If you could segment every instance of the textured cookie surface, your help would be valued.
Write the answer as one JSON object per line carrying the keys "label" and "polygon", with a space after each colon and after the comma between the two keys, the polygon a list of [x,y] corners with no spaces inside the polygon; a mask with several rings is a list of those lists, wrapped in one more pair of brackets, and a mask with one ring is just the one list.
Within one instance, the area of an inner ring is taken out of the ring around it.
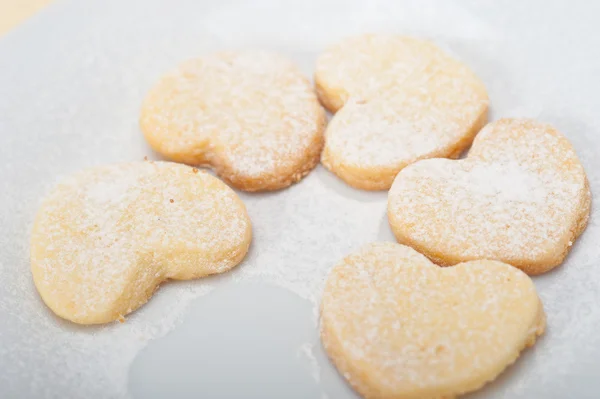
{"label": "textured cookie surface", "polygon": [[476,138],[467,158],[457,161],[438,159],[420,161],[402,170],[395,179],[388,198],[388,215],[391,227],[399,242],[411,246],[440,264],[449,265],[473,259],[493,259],[512,264],[531,274],[539,274],[551,269],[561,263],[575,240],[585,228],[589,216],[591,197],[585,172],[574,150],[566,138],[550,125],[530,120],[503,119],[486,126]]}
{"label": "textured cookie surface", "polygon": [[251,225],[244,205],[234,192],[222,182],[206,173],[187,166],[162,162],[138,162],[92,168],[76,174],[57,186],[42,203],[35,220],[31,240],[31,264],[34,282],[43,300],[57,315],[78,323],[91,324],[113,321],[134,310],[146,302],[160,283],[167,279],[191,279],[226,271],[238,264],[247,252],[251,238]]}
{"label": "textured cookie surface", "polygon": [[545,328],[545,314],[532,282],[526,274],[509,265],[494,261],[472,261],[449,268],[440,268],[409,247],[391,243],[373,243],[349,256],[333,268],[326,283],[321,306],[321,339],[328,354],[342,375],[364,398],[447,398],[475,390],[497,377],[505,368],[516,360],[521,350],[532,345]]}
{"label": "textured cookie surface", "polygon": [[324,165],[352,186],[364,189],[388,189],[397,173],[405,166],[420,159],[434,157],[457,157],[472,141],[476,133],[486,122],[488,103],[488,97],[483,83],[465,66],[428,41],[408,37],[388,35],[365,35],[345,40],[329,49],[318,59],[315,78],[320,100],[331,112],[339,111],[328,126],[322,161]]}
{"label": "textured cookie surface", "polygon": [[263,52],[221,52],[185,62],[175,71],[162,78],[146,97],[142,107],[140,122],[142,130],[149,144],[158,152],[172,160],[195,165],[211,165],[219,176],[240,189],[251,191],[283,188],[299,180],[311,170],[318,162],[323,143],[325,115],[309,82],[291,62],[279,56]]}

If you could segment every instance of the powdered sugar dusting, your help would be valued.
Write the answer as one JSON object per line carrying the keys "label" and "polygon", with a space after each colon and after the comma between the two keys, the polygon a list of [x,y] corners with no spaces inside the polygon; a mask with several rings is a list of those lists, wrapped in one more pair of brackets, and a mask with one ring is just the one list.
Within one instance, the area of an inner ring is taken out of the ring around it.
{"label": "powdered sugar dusting", "polygon": [[405,166],[419,159],[433,157],[456,156],[469,144],[486,117],[488,98],[483,84],[466,66],[455,60],[431,43],[413,38],[388,35],[365,35],[343,41],[324,53],[318,60],[316,77],[321,97],[325,104],[332,103],[343,108],[334,117],[327,130],[323,163],[344,179],[349,168],[354,169],[352,180],[380,181],[380,188],[389,188],[394,177]]}
{"label": "powdered sugar dusting", "polygon": [[308,342],[301,345],[298,349],[297,355],[306,358],[311,369],[311,375],[316,382],[320,382],[320,367],[314,352],[314,345]]}
{"label": "powdered sugar dusting", "polygon": [[[511,3],[422,0],[341,1],[335,0],[284,2],[271,0],[218,2],[138,0],[125,2],[92,0],[84,2],[67,0],[55,4],[0,39],[0,66],[0,105],[2,141],[0,170],[3,199],[0,211],[0,281],[0,313],[3,325],[0,331],[1,390],[6,397],[65,398],[127,398],[128,368],[138,349],[157,333],[168,331],[192,297],[203,294],[205,285],[238,289],[231,277],[253,271],[257,280],[283,286],[303,296],[321,300],[321,277],[338,260],[361,245],[376,239],[393,240],[384,214],[386,193],[354,191],[320,167],[299,185],[274,194],[242,195],[253,221],[253,248],[240,266],[218,277],[162,285],[149,303],[130,315],[125,323],[83,328],[56,319],[38,298],[29,273],[29,233],[38,202],[55,179],[87,166],[140,159],[151,155],[138,128],[139,107],[146,92],[165,71],[184,58],[230,48],[264,48],[286,55],[301,67],[306,77],[313,73],[316,56],[329,44],[353,34],[382,31],[428,37],[452,50],[481,76],[491,96],[493,117],[518,115],[546,120],[564,132],[575,147],[589,177],[592,192],[600,192],[600,159],[597,155],[600,135],[600,120],[596,102],[600,80],[600,59],[592,49],[600,48],[595,2],[541,1]],[[549,315],[549,335],[518,361],[516,370],[473,397],[489,399],[509,398],[583,397],[596,390],[600,354],[598,269],[600,227],[597,206],[587,228],[563,267],[534,279]],[[315,344],[316,356],[325,375],[319,383],[330,399],[355,398]],[[163,364],[164,358],[155,358],[167,379],[187,365]],[[202,328],[204,313],[186,316],[185,322]],[[193,363],[200,377],[212,362]],[[223,373],[231,382],[248,375]],[[288,349],[290,362],[295,362],[295,346]],[[185,343],[170,340],[176,352]],[[213,342],[196,342],[197,347],[213,346]],[[302,388],[294,383],[295,394],[302,396]],[[265,373],[280,366],[275,364],[263,369]],[[131,330],[146,331],[144,338]],[[174,386],[172,397],[182,391]]]}
{"label": "powdered sugar dusting", "polygon": [[482,82],[465,66],[448,55],[431,42],[410,37],[385,34],[368,34],[348,38],[331,47],[320,56],[317,62],[315,75],[317,84],[321,90],[320,95],[328,102],[335,104],[334,111],[342,107],[347,100],[353,96],[368,101],[390,91],[401,92],[410,88],[426,88],[433,92],[437,90],[453,90],[457,101],[473,100],[487,104],[487,96]]}
{"label": "powdered sugar dusting", "polygon": [[589,211],[590,196],[584,171],[568,141],[550,126],[531,121],[504,119],[487,126],[476,140],[467,160],[454,161],[438,159],[419,162],[401,172],[396,179],[389,195],[389,215],[394,230],[399,240],[413,243],[427,254],[445,263],[455,263],[461,260],[487,258],[503,260],[524,268],[533,273],[544,271],[560,262],[585,224]]}
{"label": "powdered sugar dusting", "polygon": [[243,204],[228,187],[211,176],[185,166],[167,163],[140,162],[107,166],[83,171],[57,187],[44,202],[39,212],[32,235],[32,269],[37,287],[47,304],[61,316],[82,323],[107,322],[130,312],[145,302],[150,290],[166,278],[187,279],[225,271],[237,264],[249,246],[250,226]]}
{"label": "powdered sugar dusting", "polygon": [[433,156],[450,155],[457,147],[462,148],[465,144],[457,145],[471,133],[471,127],[486,107],[476,102],[460,109],[458,101],[449,100],[443,104],[426,95],[421,97],[417,95],[401,97],[390,93],[390,95],[381,97],[366,103],[352,98],[334,117],[327,129],[326,148],[328,156],[340,158],[341,162],[353,165],[360,168],[379,167],[392,167],[397,172],[404,166],[419,159]]}
{"label": "powdered sugar dusting", "polygon": [[301,170],[308,152],[320,147],[324,118],[324,114],[308,81],[289,60],[270,53],[258,52],[221,52],[185,62],[177,70],[166,76],[151,90],[143,105],[141,121],[142,128],[151,145],[160,152],[174,159],[197,164],[210,164],[227,178],[232,179],[231,174],[243,179],[259,180],[283,174],[286,178]]}
{"label": "powdered sugar dusting", "polygon": [[322,338],[325,346],[342,374],[363,396],[370,392],[387,392],[389,397],[449,396],[478,388],[480,384],[492,379],[506,366],[512,362],[531,339],[544,331],[543,313],[533,283],[525,274],[507,265],[496,262],[478,261],[447,269],[439,268],[411,248],[391,243],[373,243],[342,260],[331,272],[323,295],[322,312]]}

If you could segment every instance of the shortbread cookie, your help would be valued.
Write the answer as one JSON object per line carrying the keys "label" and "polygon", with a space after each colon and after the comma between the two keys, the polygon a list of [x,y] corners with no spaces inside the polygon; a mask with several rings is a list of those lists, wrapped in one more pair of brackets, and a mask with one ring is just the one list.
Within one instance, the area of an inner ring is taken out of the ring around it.
{"label": "shortbread cookie", "polygon": [[279,56],[262,52],[221,52],[185,62],[175,71],[162,78],[146,97],[142,107],[140,122],[142,130],[148,142],[155,150],[171,160],[196,165],[209,165],[227,182],[240,189],[250,191],[279,189],[288,186],[304,177],[318,162],[323,143],[323,133],[326,117],[309,82],[291,62]]}
{"label": "shortbread cookie", "polygon": [[31,240],[31,263],[34,282],[44,302],[59,316],[77,323],[86,324],[104,323],[119,319],[138,308],[148,300],[161,282],[168,279],[191,279],[226,271],[238,264],[246,254],[251,240],[251,225],[244,205],[235,193],[218,179],[188,166],[162,162],[138,162],[98,167],[80,172],[58,185],[43,202],[35,220]]}
{"label": "shortbread cookie", "polygon": [[589,216],[591,197],[585,172],[574,150],[566,138],[550,125],[531,120],[503,119],[486,126],[476,138],[467,158],[463,160],[432,159],[420,161],[402,170],[395,179],[388,198],[388,215],[391,227],[399,242],[411,246],[437,263],[447,265],[475,259],[494,259],[514,265],[529,274],[538,274],[549,270],[561,263],[575,240],[584,230]]}
{"label": "shortbread cookie", "polygon": [[409,37],[386,35],[365,35],[348,39],[326,51],[318,60],[315,78],[321,102],[333,112],[344,106],[333,118],[327,129],[322,162],[325,166],[349,184],[357,188],[373,190],[389,189],[397,173],[403,168],[419,159],[435,157],[457,157],[472,141],[475,135],[487,121],[488,97],[483,83],[463,64],[450,56],[430,42]]}
{"label": "shortbread cookie", "polygon": [[378,34],[367,34],[348,38],[327,49],[317,60],[315,82],[319,98],[326,108],[334,113],[340,109],[351,96],[363,101],[369,101],[390,90],[401,92],[406,89],[428,89],[431,93],[449,91],[456,97],[455,101],[469,103],[475,108],[481,108],[480,113],[484,113],[487,108],[488,99],[484,85],[465,65],[453,58],[430,41],[405,36]]}
{"label": "shortbread cookie", "polygon": [[461,102],[448,92],[438,93],[417,90],[404,90],[401,95],[391,92],[368,102],[356,101],[352,99],[335,115],[326,130],[325,145],[321,161],[326,167],[347,183],[356,188],[368,190],[388,190],[400,170],[417,160],[435,157],[457,158],[471,143],[474,137],[486,122],[486,107],[483,102],[467,104]]}
{"label": "shortbread cookie", "polygon": [[534,344],[545,328],[545,314],[531,279],[518,269],[496,261],[481,260],[462,263],[451,268],[440,268],[409,247],[391,243],[374,243],[347,257],[331,271],[325,287],[321,308],[321,339],[328,354],[340,372],[364,398],[448,398],[478,389],[495,378],[509,365],[515,361],[523,349]]}

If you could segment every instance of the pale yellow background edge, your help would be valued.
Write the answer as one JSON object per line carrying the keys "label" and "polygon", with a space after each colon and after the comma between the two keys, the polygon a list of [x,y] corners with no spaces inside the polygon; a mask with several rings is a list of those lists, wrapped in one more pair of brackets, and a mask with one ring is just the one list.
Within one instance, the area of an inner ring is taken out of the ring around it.
{"label": "pale yellow background edge", "polygon": [[0,0],[0,36],[1,36],[51,2],[53,0]]}

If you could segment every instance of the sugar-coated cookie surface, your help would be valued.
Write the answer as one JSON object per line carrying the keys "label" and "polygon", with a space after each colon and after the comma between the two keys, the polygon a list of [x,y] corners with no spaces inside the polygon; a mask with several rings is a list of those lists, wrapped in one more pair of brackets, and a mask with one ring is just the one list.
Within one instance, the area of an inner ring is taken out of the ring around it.
{"label": "sugar-coated cookie surface", "polygon": [[514,265],[529,274],[538,274],[549,270],[561,263],[576,239],[585,228],[590,212],[591,197],[585,172],[572,146],[564,136],[550,125],[527,119],[502,119],[486,126],[476,138],[467,158],[462,160],[429,159],[417,162],[401,171],[396,178],[388,195],[388,215],[391,227],[399,242],[409,245],[440,264],[449,265],[476,259],[494,259]]}
{"label": "sugar-coated cookie surface", "polygon": [[288,186],[304,177],[318,162],[323,143],[323,131],[326,118],[310,83],[290,61],[277,55],[264,52],[221,52],[185,62],[174,71],[163,77],[149,93],[143,103],[140,120],[141,128],[148,142],[155,150],[171,160],[196,165],[209,165],[225,180],[234,186],[247,191],[274,190]]}
{"label": "sugar-coated cookie surface", "polygon": [[339,371],[364,398],[448,398],[478,389],[498,376],[506,367],[514,362],[525,347],[533,345],[545,328],[545,314],[531,279],[520,270],[500,262],[483,260],[463,263],[451,268],[440,268],[411,248],[395,243],[372,243],[346,258],[333,268],[327,280],[321,306],[321,339],[328,354]]}
{"label": "sugar-coated cookie surface", "polygon": [[322,163],[329,169],[349,184],[357,188],[373,190],[389,189],[397,173],[404,167],[420,159],[435,157],[457,157],[472,141],[475,135],[486,122],[489,101],[484,85],[469,68],[429,41],[404,36],[372,34],[349,38],[326,50],[317,61],[315,80],[320,100],[332,112],[338,111],[327,128]]}
{"label": "sugar-coated cookie surface", "polygon": [[215,177],[187,166],[164,162],[134,162],[93,168],[79,172],[58,185],[44,200],[36,217],[31,238],[31,264],[34,282],[44,302],[59,316],[77,323],[92,324],[109,322],[121,318],[146,302],[160,283],[167,279],[191,279],[226,271],[238,264],[246,254],[251,240],[251,225],[244,205],[233,190]]}

